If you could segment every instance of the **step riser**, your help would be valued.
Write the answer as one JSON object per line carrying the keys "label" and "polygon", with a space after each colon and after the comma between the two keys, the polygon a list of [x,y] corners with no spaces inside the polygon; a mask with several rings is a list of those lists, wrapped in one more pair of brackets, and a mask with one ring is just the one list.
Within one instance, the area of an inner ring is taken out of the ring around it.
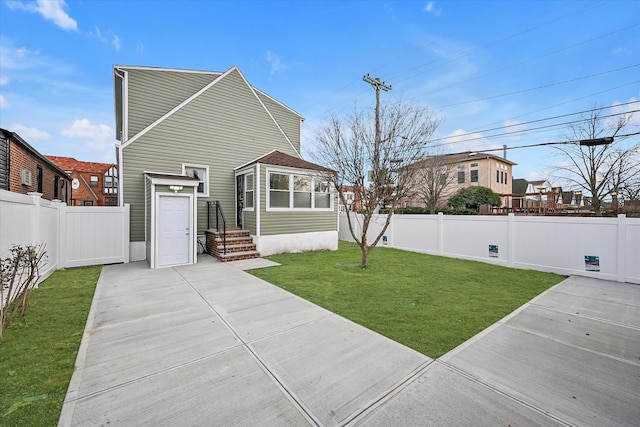
{"label": "step riser", "polygon": [[[244,230],[227,230],[226,234],[215,231],[206,230],[206,244],[207,252],[211,255],[223,262],[256,258],[260,257],[252,238],[249,232]],[[226,254],[224,246],[226,240]]]}

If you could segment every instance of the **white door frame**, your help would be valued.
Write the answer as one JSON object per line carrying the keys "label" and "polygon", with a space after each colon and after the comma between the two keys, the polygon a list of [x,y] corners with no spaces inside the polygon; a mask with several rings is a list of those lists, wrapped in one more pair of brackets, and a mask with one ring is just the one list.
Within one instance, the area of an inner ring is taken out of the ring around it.
{"label": "white door frame", "polygon": [[152,216],[152,228],[154,236],[154,246],[153,250],[154,254],[154,264],[152,268],[170,267],[174,265],[159,265],[160,253],[159,223],[161,213],[159,208],[161,197],[181,197],[189,199],[189,235],[188,239],[191,244],[189,244],[189,252],[187,264],[194,264],[194,260],[195,246],[196,242],[194,230],[194,226],[196,223],[194,216],[194,210],[193,202],[194,198],[193,194],[182,193],[156,192],[154,204],[155,206],[155,215]]}
{"label": "white door frame", "polygon": [[[147,258],[151,268],[168,267],[159,265],[159,240],[158,236],[159,232],[158,226],[159,220],[159,201],[161,196],[180,197],[188,197],[190,201],[189,206],[189,237],[190,241],[189,250],[189,264],[197,263],[197,186],[200,181],[179,175],[172,175],[149,172],[145,172],[148,185],[145,183],[145,243],[147,246]],[[173,192],[168,191],[170,187]]]}

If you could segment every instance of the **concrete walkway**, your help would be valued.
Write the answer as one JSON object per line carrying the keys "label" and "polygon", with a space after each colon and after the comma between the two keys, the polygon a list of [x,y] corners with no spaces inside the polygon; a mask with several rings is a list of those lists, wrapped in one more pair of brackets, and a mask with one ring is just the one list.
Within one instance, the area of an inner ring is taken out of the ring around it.
{"label": "concrete walkway", "polygon": [[270,265],[268,260],[250,260],[225,264],[204,256],[193,266],[150,270],[144,262],[103,267],[73,375],[61,415],[60,425],[114,426],[271,425],[295,426],[302,425],[485,425],[489,426],[576,425],[638,425],[640,418],[640,286],[573,277],[547,291],[506,318],[436,361],[275,287],[241,270]]}

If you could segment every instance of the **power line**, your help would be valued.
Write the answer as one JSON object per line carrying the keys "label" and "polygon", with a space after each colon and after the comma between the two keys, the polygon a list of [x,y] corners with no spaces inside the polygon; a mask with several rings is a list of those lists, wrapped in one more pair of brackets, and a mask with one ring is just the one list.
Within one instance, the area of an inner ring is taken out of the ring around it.
{"label": "power line", "polygon": [[[613,106],[609,106],[605,107],[601,107],[570,113],[525,122],[497,127],[476,131],[466,133],[453,136],[449,136],[433,139],[430,141],[433,142],[462,137],[479,133],[489,132],[502,129],[547,121],[581,114],[613,108]],[[617,107],[639,103],[640,101],[632,101],[614,105]],[[571,122],[567,122],[554,125],[549,126],[558,126],[573,123]],[[627,113],[618,113],[622,115]],[[581,120],[575,121],[580,123]],[[640,110],[635,110],[634,112],[640,111]]]}
{"label": "power line", "polygon": [[[555,145],[578,144],[580,143],[580,140],[571,140],[569,141],[565,141],[549,142],[532,144],[520,146],[512,147],[506,147],[491,149],[483,150],[479,151],[483,153],[486,152],[491,152],[509,150],[534,147]],[[638,135],[640,135],[640,132],[630,133],[626,134],[616,135],[616,139]]]}
{"label": "power line", "polygon": [[439,106],[440,109],[472,103],[477,102],[499,98],[503,97],[527,92],[551,87],[586,79],[632,68],[640,66],[640,63],[631,65],[615,69],[592,74],[590,75],[578,77],[558,82],[535,87],[501,94],[478,99],[471,100],[442,106]]}

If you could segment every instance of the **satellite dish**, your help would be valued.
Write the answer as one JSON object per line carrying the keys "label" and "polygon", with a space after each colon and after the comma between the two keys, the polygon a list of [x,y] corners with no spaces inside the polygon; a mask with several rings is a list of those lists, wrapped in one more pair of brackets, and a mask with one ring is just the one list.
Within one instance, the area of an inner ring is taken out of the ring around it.
{"label": "satellite dish", "polygon": [[78,189],[80,185],[79,180],[74,178],[72,181],[72,188],[73,190],[77,190]]}

